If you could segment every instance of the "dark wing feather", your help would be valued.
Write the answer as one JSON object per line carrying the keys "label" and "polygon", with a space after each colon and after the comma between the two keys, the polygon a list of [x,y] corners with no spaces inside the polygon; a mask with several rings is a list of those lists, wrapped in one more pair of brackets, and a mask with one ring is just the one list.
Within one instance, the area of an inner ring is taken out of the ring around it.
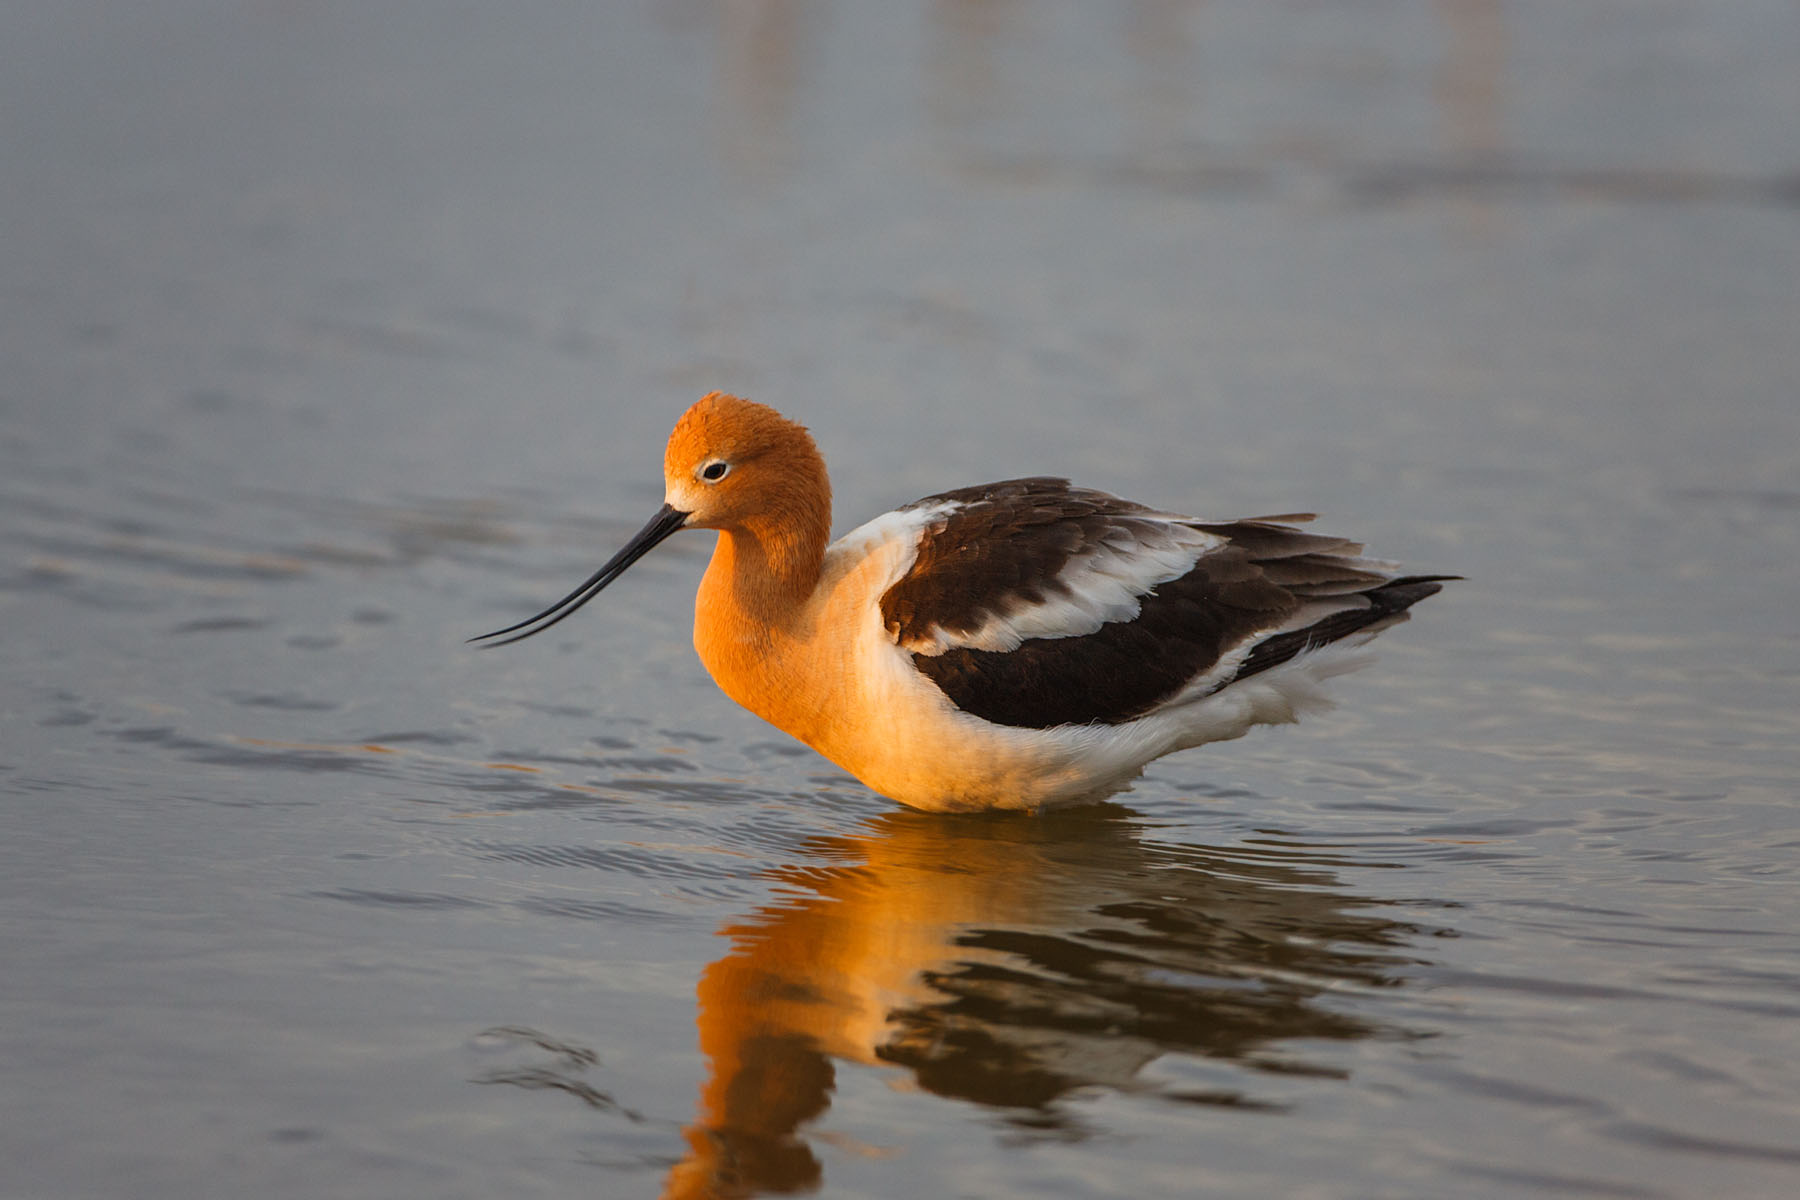
{"label": "dark wing feather", "polygon": [[1405,610],[1417,602],[1441,591],[1441,583],[1461,578],[1455,575],[1401,577],[1359,593],[1368,602],[1366,607],[1339,611],[1303,628],[1273,635],[1255,645],[1228,682],[1235,682],[1291,660],[1299,654],[1380,624],[1404,618]]}
{"label": "dark wing feather", "polygon": [[908,509],[955,505],[943,520],[925,533],[912,569],[881,596],[880,607],[887,632],[903,645],[931,638],[937,629],[951,635],[970,635],[994,615],[1069,593],[1059,578],[1071,560],[1096,551],[1121,523],[1152,511],[1096,490],[1073,488],[1065,478],[1031,477],[960,489],[919,500]]}

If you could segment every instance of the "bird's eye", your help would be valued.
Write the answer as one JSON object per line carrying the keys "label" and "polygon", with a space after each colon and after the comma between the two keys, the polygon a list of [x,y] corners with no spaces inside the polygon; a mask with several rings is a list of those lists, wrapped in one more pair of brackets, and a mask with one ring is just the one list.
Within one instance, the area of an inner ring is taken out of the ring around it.
{"label": "bird's eye", "polygon": [[717,482],[726,476],[730,468],[727,462],[720,460],[716,460],[706,464],[700,471],[700,478],[707,482]]}

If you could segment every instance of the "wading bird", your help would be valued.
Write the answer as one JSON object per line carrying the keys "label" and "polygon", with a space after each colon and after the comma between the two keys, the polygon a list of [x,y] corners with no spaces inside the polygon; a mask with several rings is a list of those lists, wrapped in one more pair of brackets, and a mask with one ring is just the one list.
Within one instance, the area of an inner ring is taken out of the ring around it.
{"label": "wading bird", "polygon": [[665,504],[644,528],[583,585],[537,616],[472,640],[501,645],[540,633],[572,614],[662,540],[682,529],[716,529],[719,540],[697,594],[694,644],[711,677],[736,702],[810,746],[886,797],[922,810],[1031,809],[1098,801],[1127,788],[1149,762],[1174,751],[1241,736],[1256,724],[1288,722],[1325,703],[1321,682],[1367,662],[1361,646],[1454,576],[1402,575],[1393,564],[1361,557],[1361,544],[1295,529],[1310,513],[1213,522],[1167,513],[1051,477],[1024,478],[944,492],[878,517],[829,544],[830,490],[825,464],[807,431],[764,405],[715,392],[695,403],[677,422],[664,455]]}

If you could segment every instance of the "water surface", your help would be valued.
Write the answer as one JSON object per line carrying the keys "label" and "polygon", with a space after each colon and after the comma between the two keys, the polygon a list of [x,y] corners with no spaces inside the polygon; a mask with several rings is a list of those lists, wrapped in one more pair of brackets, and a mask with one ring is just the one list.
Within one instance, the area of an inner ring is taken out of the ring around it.
{"label": "water surface", "polygon": [[[1800,16],[1779,3],[974,4],[248,5],[166,0],[12,8],[0,21],[0,617],[0,897],[4,1196],[1081,1196],[1790,1196],[1800,1189],[1800,638],[1800,121]],[[769,401],[812,426],[832,467],[841,529],[932,490],[1036,471],[1213,517],[1302,508],[1413,567],[1470,577],[1422,607],[1324,718],[1166,759],[1115,805],[1043,819],[906,814],[717,695],[687,643],[708,534],[674,539],[553,636],[485,653],[461,639],[533,612],[590,572],[659,504],[661,439],[686,403],[715,386]]]}

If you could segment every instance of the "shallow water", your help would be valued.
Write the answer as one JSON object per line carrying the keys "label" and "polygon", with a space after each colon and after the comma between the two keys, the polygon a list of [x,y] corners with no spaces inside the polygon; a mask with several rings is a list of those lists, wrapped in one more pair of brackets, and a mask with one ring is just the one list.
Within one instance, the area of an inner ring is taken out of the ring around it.
{"label": "shallow water", "polygon": [[[816,1186],[830,1196],[1788,1196],[1800,1191],[1800,400],[1800,16],[1787,4],[992,5],[250,6],[166,0],[11,8],[0,20],[0,576],[1,1195],[776,1195]],[[900,811],[718,696],[686,644],[706,536],[676,538],[553,636],[484,654],[461,639],[531,613],[588,573],[659,504],[661,439],[683,406],[713,386],[749,393],[812,425],[833,468],[840,525],[950,485],[1039,471],[1214,517],[1304,508],[1413,567],[1470,577],[1420,608],[1325,717],[1164,760],[1118,805],[1041,819],[934,817]]]}

